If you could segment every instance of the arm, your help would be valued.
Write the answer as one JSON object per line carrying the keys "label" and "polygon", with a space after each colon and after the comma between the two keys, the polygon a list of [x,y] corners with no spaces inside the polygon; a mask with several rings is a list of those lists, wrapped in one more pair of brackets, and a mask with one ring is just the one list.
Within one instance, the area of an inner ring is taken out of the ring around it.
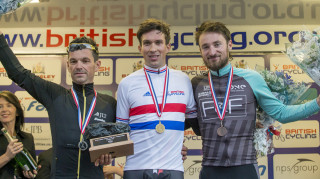
{"label": "arm", "polygon": [[199,125],[198,120],[197,118],[188,118],[190,119],[186,119],[185,124],[185,130],[191,127],[194,132],[197,136],[201,136],[200,129]]}
{"label": "arm", "polygon": [[52,148],[49,149],[39,154],[38,159],[38,165],[42,166],[41,167],[38,171],[38,173],[36,177],[38,179],[45,179],[50,178],[51,168],[52,151]]}
{"label": "arm", "polygon": [[16,154],[22,151],[23,149],[23,144],[20,142],[18,142],[18,139],[14,139],[13,141],[8,144],[6,152],[2,155],[0,157],[0,168],[2,168],[4,166],[14,158]]}
{"label": "arm", "polygon": [[319,108],[319,103],[316,103],[320,100],[318,96],[318,98],[304,104],[298,105],[285,105],[276,98],[271,92],[261,75],[256,72],[250,72],[253,74],[248,75],[247,81],[249,82],[252,87],[255,96],[259,104],[265,112],[273,118],[282,123],[293,122],[307,117],[319,111],[320,107]]}
{"label": "arm", "polygon": [[186,108],[186,113],[185,126],[185,130],[191,127],[193,127],[192,128],[196,135],[201,136],[200,131],[200,129],[197,118],[197,107],[194,96],[194,92],[193,91],[191,82],[188,76],[185,77],[188,79],[186,79],[188,95],[188,102]]}
{"label": "arm", "polygon": [[41,103],[47,107],[50,101],[55,98],[54,93],[58,93],[60,91],[56,89],[62,87],[54,83],[42,79],[34,74],[29,70],[26,69],[22,66],[17,58],[9,47],[3,34],[0,31],[0,60],[6,70],[9,78],[23,88],[36,99]]}
{"label": "arm", "polygon": [[125,89],[127,88],[126,79],[123,79],[120,83],[118,87],[117,100],[117,106],[116,117],[116,121],[119,122],[129,124],[129,115],[130,107],[127,95],[128,93]]}

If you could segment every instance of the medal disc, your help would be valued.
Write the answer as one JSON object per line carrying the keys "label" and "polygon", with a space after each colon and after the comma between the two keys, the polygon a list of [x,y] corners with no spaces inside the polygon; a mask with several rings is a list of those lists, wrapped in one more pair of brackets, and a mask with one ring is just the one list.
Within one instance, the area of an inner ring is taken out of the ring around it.
{"label": "medal disc", "polygon": [[164,132],[165,130],[165,126],[162,124],[160,123],[156,125],[156,130],[159,134]]}
{"label": "medal disc", "polygon": [[223,135],[224,137],[227,133],[227,129],[224,127],[222,126],[217,129],[217,134],[222,137]]}
{"label": "medal disc", "polygon": [[84,141],[80,141],[78,144],[78,147],[83,151],[84,151],[88,148],[88,144],[83,140]]}

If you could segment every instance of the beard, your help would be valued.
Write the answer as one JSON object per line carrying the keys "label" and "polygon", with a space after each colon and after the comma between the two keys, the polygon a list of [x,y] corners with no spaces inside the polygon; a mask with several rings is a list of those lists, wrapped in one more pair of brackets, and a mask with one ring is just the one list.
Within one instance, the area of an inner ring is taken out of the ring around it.
{"label": "beard", "polygon": [[206,66],[208,68],[213,71],[217,71],[222,68],[228,64],[229,57],[226,57],[226,58],[216,61],[210,61],[210,59],[203,59],[204,63]]}

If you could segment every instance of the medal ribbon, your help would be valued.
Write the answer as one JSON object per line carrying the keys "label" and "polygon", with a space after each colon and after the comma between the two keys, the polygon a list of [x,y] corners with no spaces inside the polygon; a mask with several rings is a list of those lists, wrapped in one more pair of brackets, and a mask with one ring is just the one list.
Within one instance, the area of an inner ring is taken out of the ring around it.
{"label": "medal ribbon", "polygon": [[94,98],[93,98],[88,112],[86,116],[84,122],[81,115],[81,112],[79,104],[78,97],[76,93],[73,88],[72,86],[71,90],[74,100],[78,110],[78,119],[79,127],[82,135],[83,134],[84,134],[86,126],[87,126],[93,113],[96,103],[96,98],[97,94],[96,90],[94,90],[94,94],[95,94]]}
{"label": "medal ribbon", "polygon": [[148,75],[147,70],[144,66],[144,71],[149,88],[153,101],[154,104],[156,109],[156,112],[159,118],[160,118],[164,109],[166,102],[167,98],[167,94],[169,78],[169,68],[166,67],[166,72],[164,84],[164,87],[162,101],[162,108],[160,109],[154,89],[152,82],[152,81],[149,74]]}
{"label": "medal ribbon", "polygon": [[227,101],[228,103],[231,87],[233,76],[233,67],[231,67],[229,74],[228,82],[226,90],[223,104],[222,109],[220,109],[218,103],[216,95],[214,91],[214,86],[212,82],[211,76],[211,72],[209,70],[208,74],[208,78],[211,91],[212,96],[214,103],[218,116],[222,122],[223,118],[224,119],[227,106]]}

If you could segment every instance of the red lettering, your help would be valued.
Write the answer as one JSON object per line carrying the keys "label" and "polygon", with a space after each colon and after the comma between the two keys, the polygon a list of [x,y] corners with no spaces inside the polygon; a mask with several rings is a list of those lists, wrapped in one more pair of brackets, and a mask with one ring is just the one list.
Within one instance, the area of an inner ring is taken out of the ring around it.
{"label": "red lettering", "polygon": [[[76,34],[66,34],[65,37],[65,47],[67,47],[71,41],[75,39],[77,37]],[[72,38],[70,41],[70,36]]]}
{"label": "red lettering", "polygon": [[[63,41],[63,39],[61,35],[55,34],[51,34],[51,30],[47,30],[47,34],[46,36],[47,38],[46,43],[46,47],[57,47],[62,45]],[[57,38],[57,42],[56,44],[52,44],[51,40],[53,39],[51,38]]]}
{"label": "red lettering", "polygon": [[[90,29],[90,33],[89,33],[86,35],[94,40],[94,37],[99,36],[99,34],[95,33],[94,29]],[[97,45],[98,47],[98,44]]]}
{"label": "red lettering", "polygon": [[129,30],[128,44],[129,46],[133,46],[133,37],[138,35],[132,31],[134,30],[131,28]]}
{"label": "red lettering", "polygon": [[[102,36],[102,46],[107,46],[107,33],[103,33]],[[107,32],[107,29],[102,29],[103,32]]]}
{"label": "red lettering", "polygon": [[124,46],[126,44],[126,40],[121,38],[115,38],[118,36],[125,36],[125,34],[123,33],[116,33],[111,35],[110,36],[110,40],[114,42],[121,42],[118,44],[110,44],[110,46]]}

